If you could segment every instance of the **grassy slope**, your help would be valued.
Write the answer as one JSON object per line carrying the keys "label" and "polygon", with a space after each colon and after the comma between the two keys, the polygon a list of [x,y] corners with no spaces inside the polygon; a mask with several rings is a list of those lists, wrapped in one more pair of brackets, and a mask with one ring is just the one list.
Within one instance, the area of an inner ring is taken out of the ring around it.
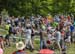
{"label": "grassy slope", "polygon": [[[5,48],[4,53],[5,54],[12,54],[12,51],[13,53],[16,49],[15,45],[13,44],[12,43],[11,47]],[[71,45],[67,47],[67,54],[75,54],[75,44],[74,43],[72,44]],[[35,45],[34,45],[36,50],[34,52],[31,52],[28,50],[25,51],[29,54],[36,54],[38,52],[37,49],[39,49],[40,45],[39,47],[39,41],[35,41]],[[6,30],[5,32],[0,30],[0,34],[6,34]],[[58,50],[55,51],[58,52]],[[57,52],[57,54],[58,54],[58,53]]]}
{"label": "grassy slope", "polygon": [[[74,43],[72,44],[71,45],[67,47],[67,54],[75,54],[75,44]],[[4,54],[12,54],[12,52],[14,52],[16,50],[15,45],[12,45],[12,47],[6,48]],[[35,44],[35,48],[36,50],[32,52],[31,52],[28,50],[25,51],[29,54],[34,54],[38,53],[37,49],[39,49],[39,44]],[[56,50],[56,52],[55,50],[56,54],[60,54],[58,52],[60,51]]]}

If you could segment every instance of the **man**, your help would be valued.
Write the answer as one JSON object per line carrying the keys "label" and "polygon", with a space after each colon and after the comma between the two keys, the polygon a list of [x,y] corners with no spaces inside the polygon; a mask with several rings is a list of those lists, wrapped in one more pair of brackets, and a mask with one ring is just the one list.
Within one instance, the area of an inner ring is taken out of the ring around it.
{"label": "man", "polygon": [[[28,24],[25,31],[26,39],[25,44],[25,48],[28,46],[26,45],[31,46],[31,51],[34,49],[31,38],[31,31],[32,33],[30,24]],[[31,45],[28,45],[29,44]]]}
{"label": "man", "polygon": [[71,38],[71,42],[73,42],[73,37],[74,27],[72,23],[70,26]]}
{"label": "man", "polygon": [[9,38],[12,32],[11,31],[12,29],[10,24],[6,24],[5,28],[7,32],[7,33],[5,37],[6,43],[6,45],[10,46],[10,43]]}
{"label": "man", "polygon": [[46,43],[47,33],[45,24],[42,22],[41,21],[40,28],[40,49],[42,49],[46,47]]}
{"label": "man", "polygon": [[60,44],[61,40],[61,33],[57,28],[55,32],[56,43],[58,46],[60,50],[61,53],[61,48]]}
{"label": "man", "polygon": [[67,41],[68,44],[71,45],[71,37],[70,26],[67,26],[66,33],[66,38],[68,38],[64,41]]}

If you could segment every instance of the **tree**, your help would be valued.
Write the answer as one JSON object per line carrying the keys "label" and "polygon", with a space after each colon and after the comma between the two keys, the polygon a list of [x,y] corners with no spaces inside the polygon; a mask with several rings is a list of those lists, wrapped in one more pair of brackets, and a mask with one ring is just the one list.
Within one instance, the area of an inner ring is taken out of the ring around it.
{"label": "tree", "polygon": [[49,13],[55,14],[56,13],[66,13],[75,12],[75,5],[74,0],[13,0],[15,1],[11,0],[0,0],[0,11],[1,13],[2,9],[6,9],[7,10],[9,14],[14,15],[33,15],[31,14],[37,15],[38,14],[43,15],[47,15]]}

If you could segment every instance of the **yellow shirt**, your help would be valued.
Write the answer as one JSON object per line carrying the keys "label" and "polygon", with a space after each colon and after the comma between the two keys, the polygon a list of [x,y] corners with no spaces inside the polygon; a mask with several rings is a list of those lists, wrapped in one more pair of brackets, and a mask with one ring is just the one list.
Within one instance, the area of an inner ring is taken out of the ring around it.
{"label": "yellow shirt", "polygon": [[8,34],[9,29],[10,25],[11,24],[7,24],[6,23],[5,28],[7,31],[6,33]]}

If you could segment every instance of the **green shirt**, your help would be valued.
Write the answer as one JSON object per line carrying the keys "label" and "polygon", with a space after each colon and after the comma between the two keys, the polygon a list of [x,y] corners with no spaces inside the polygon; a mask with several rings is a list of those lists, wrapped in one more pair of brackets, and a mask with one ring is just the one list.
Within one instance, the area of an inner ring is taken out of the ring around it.
{"label": "green shirt", "polygon": [[54,28],[58,26],[58,23],[57,22],[53,22],[52,24],[52,28],[53,26]]}

